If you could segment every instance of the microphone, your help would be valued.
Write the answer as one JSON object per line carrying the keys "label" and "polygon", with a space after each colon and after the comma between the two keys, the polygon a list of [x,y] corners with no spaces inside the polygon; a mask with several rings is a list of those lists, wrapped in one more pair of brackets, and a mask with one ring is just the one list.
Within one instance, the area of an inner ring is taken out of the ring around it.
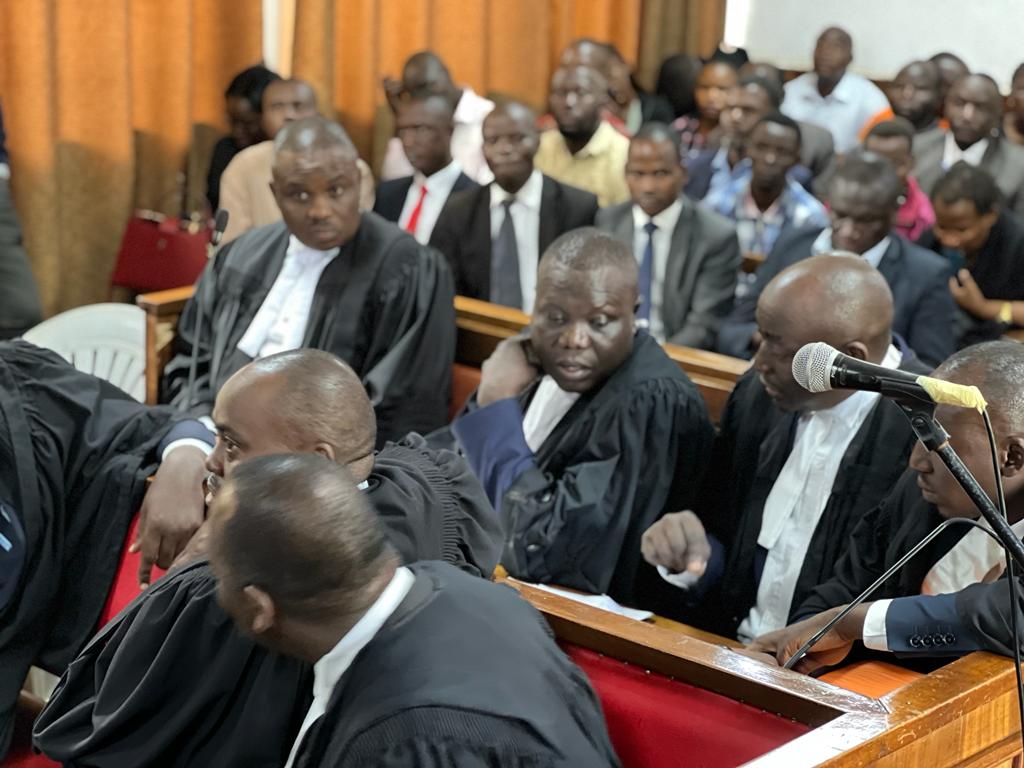
{"label": "microphone", "polygon": [[890,369],[845,355],[824,342],[806,344],[795,353],[792,364],[792,375],[801,387],[813,393],[819,393],[839,389],[873,391],[895,401],[910,404],[941,404],[976,409],[983,413],[987,404],[979,389],[975,386],[961,385],[896,369]]}
{"label": "microphone", "polygon": [[214,249],[219,245],[229,220],[229,212],[225,209],[218,209],[215,216],[213,231],[212,231],[210,243],[211,248]]}

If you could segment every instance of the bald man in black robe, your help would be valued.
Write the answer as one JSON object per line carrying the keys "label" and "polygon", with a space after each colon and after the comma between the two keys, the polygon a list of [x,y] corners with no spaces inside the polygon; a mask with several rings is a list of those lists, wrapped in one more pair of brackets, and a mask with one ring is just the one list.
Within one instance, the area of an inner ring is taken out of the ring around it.
{"label": "bald man in black robe", "polygon": [[[312,695],[310,666],[263,649],[236,629],[216,601],[213,576],[205,559],[170,572],[110,623],[76,659],[36,725],[35,744],[52,758],[108,768],[151,765],[281,766]],[[319,350],[294,350],[254,361],[228,380],[218,396],[213,413],[219,440],[208,460],[210,498],[241,462],[251,457],[280,452],[318,453],[348,468],[379,517],[390,542],[404,563],[430,559],[447,562],[477,577],[490,578],[499,557],[501,539],[499,520],[466,462],[450,451],[429,449],[416,434],[374,453],[375,416],[357,375],[336,357]],[[205,526],[192,545],[201,557],[209,526]]]}
{"label": "bald man in black robe", "polygon": [[[846,549],[849,533],[896,484],[915,441],[908,419],[895,404],[874,394],[844,390],[812,395],[797,384],[792,375],[793,354],[805,344],[822,341],[855,358],[919,373],[927,372],[915,356],[892,336],[893,300],[884,278],[864,260],[851,255],[819,255],[790,266],[769,283],[758,301],[757,318],[763,339],[750,370],[740,379],[726,403],[705,482],[694,509],[666,515],[644,533],[642,548],[647,562],[664,570],[665,582],[649,600],[652,609],[724,635],[748,639],[785,625],[812,591],[833,576],[836,561]],[[830,454],[815,458],[811,445]]]}
{"label": "bald man in black robe", "polygon": [[208,415],[219,387],[248,361],[274,353],[303,346],[326,350],[346,361],[361,378],[377,413],[379,445],[413,431],[424,433],[445,424],[449,402],[455,341],[454,284],[444,259],[374,213],[358,213],[359,177],[356,151],[341,127],[320,116],[291,122],[276,136],[272,186],[284,221],[250,231],[226,246],[206,268],[180,319],[174,355],[165,370],[161,398],[197,415]]}
{"label": "bald man in black robe", "polygon": [[262,644],[314,665],[314,695],[284,766],[294,768],[489,766],[493,768],[618,766],[597,698],[583,674],[559,649],[541,615],[510,588],[470,577],[443,563],[422,562],[404,566],[385,539],[379,523],[346,471],[318,456],[277,456],[253,459],[238,468],[212,506],[210,554],[219,600],[239,627]]}
{"label": "bald man in black robe", "polygon": [[[197,422],[185,421],[172,409],[145,406],[107,382],[80,372],[56,354],[22,341],[0,342],[0,763],[10,744],[16,702],[31,664],[60,675],[94,631],[114,580],[132,519],[141,509],[140,538],[144,560],[166,566],[203,520],[202,479],[203,454],[194,447],[175,443],[178,438],[195,438],[205,431]],[[146,479],[156,473],[147,493]],[[193,493],[181,489],[191,483]]]}

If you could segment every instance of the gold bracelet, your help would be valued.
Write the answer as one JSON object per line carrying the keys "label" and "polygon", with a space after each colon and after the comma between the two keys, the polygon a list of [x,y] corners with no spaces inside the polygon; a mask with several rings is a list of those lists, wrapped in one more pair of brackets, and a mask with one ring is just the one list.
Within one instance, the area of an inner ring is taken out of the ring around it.
{"label": "gold bracelet", "polygon": [[1011,302],[1007,301],[1002,304],[997,318],[1001,323],[1008,324],[1012,324],[1013,318]]}

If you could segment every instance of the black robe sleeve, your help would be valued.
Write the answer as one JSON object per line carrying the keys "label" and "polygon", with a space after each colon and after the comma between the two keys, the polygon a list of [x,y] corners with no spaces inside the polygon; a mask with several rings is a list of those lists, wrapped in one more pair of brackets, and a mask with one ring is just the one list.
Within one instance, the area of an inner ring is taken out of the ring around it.
{"label": "black robe sleeve", "polygon": [[377,414],[379,446],[413,431],[425,434],[446,424],[451,392],[451,374],[455,350],[454,286],[450,272],[441,255],[404,237],[392,247],[403,249],[403,253],[389,260],[389,274],[377,284],[381,287],[371,299],[371,318],[369,323],[373,336],[362,366],[362,379]]}
{"label": "black robe sleeve", "polygon": [[[180,316],[172,348],[173,354],[165,368],[161,384],[160,402],[173,403],[181,409],[207,414],[212,410],[216,392],[216,385],[211,379],[211,366],[215,338],[214,319],[219,290],[221,268],[229,252],[238,240],[227,245],[206,266],[197,282],[194,294],[187,302]],[[194,389],[190,396],[188,389],[193,352],[196,357],[196,373]]]}
{"label": "black robe sleeve", "polygon": [[664,513],[668,494],[650,494],[651,487],[668,483],[687,492],[675,502],[688,507],[703,471],[713,431],[702,402],[685,380],[661,379],[642,383],[629,393],[629,404],[616,403],[602,409],[591,422],[572,427],[581,437],[578,449],[562,472],[553,474],[535,466],[524,471],[503,495],[501,510],[508,531],[503,562],[513,576],[534,581],[555,583],[595,593],[607,593],[618,570],[622,588],[610,590],[615,598],[634,603],[633,580],[639,564],[639,539],[643,531]]}
{"label": "black robe sleeve", "polygon": [[134,768],[138,766],[259,766],[278,768],[284,763],[309,703],[311,669],[306,665],[262,649],[235,629],[230,618],[216,605],[214,577],[206,563],[196,563],[166,574],[103,629],[68,669],[34,728],[34,745],[54,760],[103,768]]}

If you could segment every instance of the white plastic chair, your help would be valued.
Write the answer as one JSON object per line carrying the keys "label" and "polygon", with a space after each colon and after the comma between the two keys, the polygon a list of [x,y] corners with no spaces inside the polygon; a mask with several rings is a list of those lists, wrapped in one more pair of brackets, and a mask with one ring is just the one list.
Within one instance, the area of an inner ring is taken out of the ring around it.
{"label": "white plastic chair", "polygon": [[145,399],[145,312],[137,306],[115,303],[102,303],[79,307],[59,314],[35,326],[23,335],[24,340],[55,352],[70,362],[80,371],[92,374],[115,385],[140,402]]}

